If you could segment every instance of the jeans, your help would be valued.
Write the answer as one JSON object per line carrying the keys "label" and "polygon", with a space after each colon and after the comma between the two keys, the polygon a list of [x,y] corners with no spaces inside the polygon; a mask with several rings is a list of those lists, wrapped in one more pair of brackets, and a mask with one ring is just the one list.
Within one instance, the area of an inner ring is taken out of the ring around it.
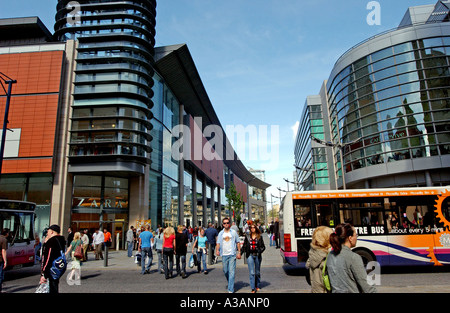
{"label": "jeans", "polygon": [[249,271],[249,277],[251,289],[254,290],[257,288],[260,288],[260,268],[262,259],[261,259],[256,255],[251,255],[247,258],[247,262]]}
{"label": "jeans", "polygon": [[[186,273],[186,255],[182,255],[176,254],[176,268],[177,274],[178,274],[182,273],[180,272]],[[180,258],[181,260],[181,272],[180,270]]]}
{"label": "jeans", "polygon": [[[144,247],[142,248],[141,249],[141,263],[142,269],[141,273],[143,274],[146,272],[144,271],[149,271],[152,264],[153,257],[151,248],[149,247]],[[146,258],[148,255],[149,259],[147,267],[146,266]]]}
{"label": "jeans", "polygon": [[128,242],[127,240],[128,248],[128,257],[132,257],[133,246],[133,242]]}
{"label": "jeans", "polygon": [[157,251],[158,259],[158,272],[162,272],[163,270],[163,264],[162,264],[163,259],[162,250],[160,249],[155,250]]}
{"label": "jeans", "polygon": [[163,248],[164,266],[165,278],[167,278],[172,277],[173,265],[173,261],[174,249],[172,248]]}
{"label": "jeans", "polygon": [[223,271],[227,280],[228,284],[228,292],[234,293],[235,272],[236,268],[236,255],[225,255],[227,256],[222,256],[222,259]]}
{"label": "jeans", "polygon": [[202,252],[204,251],[201,249],[197,251],[197,264],[198,272],[201,272],[201,262],[203,265],[203,271],[207,271],[206,261],[207,257],[207,254]]}

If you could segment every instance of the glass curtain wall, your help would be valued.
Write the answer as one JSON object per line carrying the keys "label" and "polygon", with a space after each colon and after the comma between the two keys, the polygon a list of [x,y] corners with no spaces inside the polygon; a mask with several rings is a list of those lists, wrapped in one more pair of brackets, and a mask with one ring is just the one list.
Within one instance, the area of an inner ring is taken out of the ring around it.
{"label": "glass curtain wall", "polygon": [[357,169],[374,165],[414,158],[421,158],[450,154],[450,129],[448,121],[450,117],[449,89],[450,83],[449,59],[450,51],[450,37],[437,37],[407,42],[378,51],[358,60],[343,70],[328,82],[328,90],[333,140],[345,144],[344,155],[345,171],[350,172]]}

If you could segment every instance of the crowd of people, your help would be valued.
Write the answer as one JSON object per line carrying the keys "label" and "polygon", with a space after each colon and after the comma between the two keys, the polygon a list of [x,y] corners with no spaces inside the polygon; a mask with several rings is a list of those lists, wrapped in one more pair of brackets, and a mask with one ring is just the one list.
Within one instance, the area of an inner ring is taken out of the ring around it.
{"label": "crowd of people", "polygon": [[[166,280],[179,275],[184,279],[188,277],[186,269],[188,263],[192,269],[195,265],[198,273],[209,274],[208,266],[216,263],[221,256],[223,272],[227,282],[227,292],[234,292],[236,266],[236,260],[241,258],[245,253],[249,270],[249,279],[252,293],[257,292],[261,287],[260,276],[260,267],[265,246],[261,233],[261,226],[251,222],[245,223],[243,228],[244,238],[242,246],[238,227],[228,218],[224,218],[221,227],[209,223],[208,228],[198,227],[186,227],[180,224],[176,230],[171,226],[164,228],[158,226],[153,232],[148,224],[140,229],[131,226],[126,235],[128,250],[128,257],[134,257],[136,263],[140,264],[142,275],[149,274],[153,259],[153,249],[157,255],[157,273],[165,274]],[[192,258],[188,261],[186,256],[189,250]],[[175,264],[175,276],[174,273],[174,262]]]}
{"label": "crowd of people", "polygon": [[[157,255],[157,273],[164,274],[167,280],[173,277],[175,263],[175,276],[180,276],[184,279],[188,277],[186,269],[188,262],[190,268],[196,267],[198,273],[208,274],[208,264],[213,265],[221,257],[223,272],[227,282],[227,292],[234,293],[236,261],[244,256],[248,265],[251,292],[255,293],[261,289],[261,270],[262,255],[266,248],[262,236],[263,228],[249,220],[240,231],[229,218],[224,218],[220,228],[210,223],[207,228],[200,227],[188,228],[180,224],[176,230],[170,226],[165,228],[159,227],[153,232],[149,224],[137,230],[132,225],[125,236],[128,246],[128,257],[133,257],[140,266],[142,275],[149,274],[153,261],[153,250]],[[316,227],[313,234],[306,266],[309,272],[312,293],[335,292],[376,292],[375,287],[367,283],[367,275],[361,257],[351,250],[357,243],[357,232],[351,224],[339,224],[334,230],[325,226]],[[36,254],[41,266],[40,284],[47,284],[50,293],[57,293],[59,289],[59,279],[53,279],[50,270],[53,261],[60,256],[60,251],[64,251],[66,257],[70,262],[68,281],[80,279],[80,265],[88,259],[88,250],[93,249],[96,260],[103,259],[103,248],[111,245],[111,235],[107,229],[96,229],[92,236],[87,229],[75,233],[69,227],[66,241],[58,225],[53,225],[44,231],[42,242],[36,239]],[[7,233],[4,229],[0,237],[0,266],[2,271],[6,266],[6,241]],[[268,228],[271,245],[279,247],[279,239],[278,220]],[[325,267],[328,274],[330,286],[327,287],[324,277]],[[187,261],[188,248],[191,253],[191,259]],[[241,241],[240,232],[244,239]]]}

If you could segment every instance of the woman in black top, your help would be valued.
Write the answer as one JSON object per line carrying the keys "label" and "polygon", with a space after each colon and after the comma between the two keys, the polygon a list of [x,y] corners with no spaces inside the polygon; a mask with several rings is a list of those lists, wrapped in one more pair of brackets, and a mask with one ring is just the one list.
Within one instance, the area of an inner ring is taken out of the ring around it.
{"label": "woman in black top", "polygon": [[[177,229],[176,238],[176,268],[177,274],[182,276],[182,278],[186,278],[186,257],[188,241],[188,237],[186,233],[184,231],[183,226],[179,225]],[[181,271],[180,268],[180,260],[181,262]]]}
{"label": "woman in black top", "polygon": [[262,254],[265,249],[265,245],[263,239],[260,232],[258,228],[255,224],[250,224],[250,234],[245,236],[244,242],[241,253],[244,252],[246,253],[247,262],[249,271],[249,275],[250,285],[253,293],[254,293],[260,290],[260,270],[262,258]]}

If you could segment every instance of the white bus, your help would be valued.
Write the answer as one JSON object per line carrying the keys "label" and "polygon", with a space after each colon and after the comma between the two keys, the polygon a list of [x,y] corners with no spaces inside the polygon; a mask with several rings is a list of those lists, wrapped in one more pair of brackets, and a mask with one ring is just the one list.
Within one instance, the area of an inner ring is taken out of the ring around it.
{"label": "white bus", "polygon": [[7,256],[7,269],[15,269],[27,266],[34,266],[35,254],[34,246],[35,242],[34,233],[34,225],[36,204],[31,202],[0,199],[0,229],[9,229]]}
{"label": "white bus", "polygon": [[450,264],[450,186],[443,187],[402,188],[320,191],[300,191],[288,192],[284,198],[280,211],[280,251],[285,263],[297,266],[304,266],[307,259],[312,235],[315,228],[323,225],[333,228],[341,223],[351,223],[355,228],[358,234],[357,244],[353,251],[361,255],[365,264],[370,261],[378,261],[381,266],[424,265],[445,265]]}

